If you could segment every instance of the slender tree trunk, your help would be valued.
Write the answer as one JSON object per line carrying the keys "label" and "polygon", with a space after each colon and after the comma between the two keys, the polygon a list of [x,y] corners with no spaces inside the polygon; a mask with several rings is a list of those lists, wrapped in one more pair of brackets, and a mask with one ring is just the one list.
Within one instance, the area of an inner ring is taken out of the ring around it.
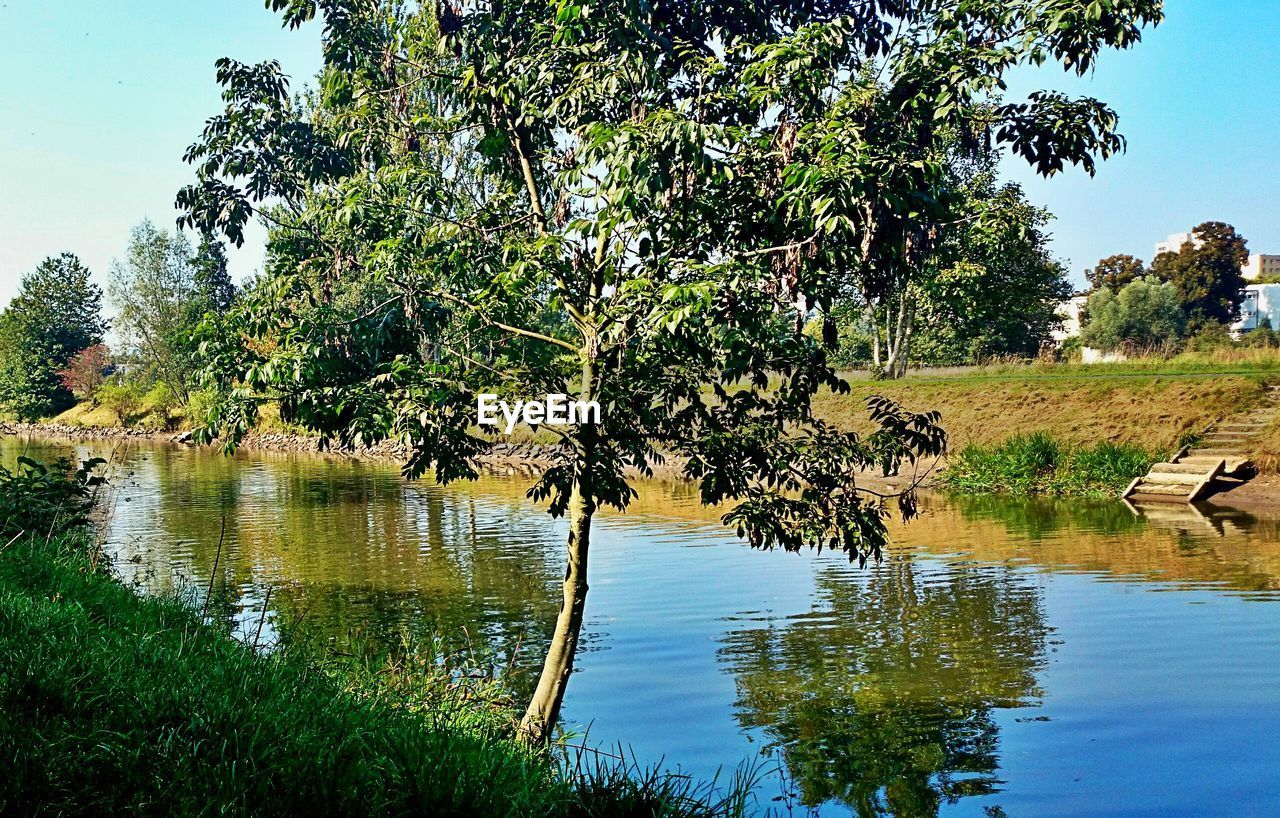
{"label": "slender tree trunk", "polygon": [[[581,449],[567,507],[569,530],[567,545],[567,562],[562,588],[562,603],[537,685],[521,722],[519,733],[525,743],[534,746],[546,745],[557,722],[579,642],[588,588],[587,575],[591,526],[595,508],[594,493],[591,475],[597,429],[588,424],[579,429],[578,441]],[[583,368],[582,401],[592,400],[596,376],[593,351],[589,350]]]}
{"label": "slender tree trunk", "polygon": [[567,547],[568,561],[562,587],[562,604],[536,689],[528,705],[520,727],[521,738],[528,744],[538,746],[546,743],[557,721],[579,642],[588,588],[587,570],[591,523],[594,511],[587,488],[583,484],[588,481],[584,475],[578,475],[570,497],[568,512],[570,525]]}

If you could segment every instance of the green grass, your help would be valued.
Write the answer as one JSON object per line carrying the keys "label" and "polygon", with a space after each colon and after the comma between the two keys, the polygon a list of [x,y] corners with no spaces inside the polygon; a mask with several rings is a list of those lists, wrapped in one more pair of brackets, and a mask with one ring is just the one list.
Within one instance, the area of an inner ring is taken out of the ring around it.
{"label": "green grass", "polygon": [[942,487],[955,491],[980,494],[988,493],[1018,495],[1045,494],[1072,497],[1114,497],[1136,477],[1146,473],[1162,454],[1137,446],[1105,442],[1091,446],[1065,444],[1044,432],[1015,437],[992,447],[969,445],[954,456],[940,477]]}
{"label": "green grass", "polygon": [[743,786],[718,799],[709,788],[615,762],[570,766],[551,752],[531,752],[512,741],[510,712],[480,688],[433,674],[434,663],[338,669],[312,660],[303,649],[262,654],[199,621],[195,612],[174,599],[143,598],[92,565],[90,539],[80,530],[53,536],[0,540],[0,615],[0,815],[69,815],[652,816],[734,815],[745,811]]}

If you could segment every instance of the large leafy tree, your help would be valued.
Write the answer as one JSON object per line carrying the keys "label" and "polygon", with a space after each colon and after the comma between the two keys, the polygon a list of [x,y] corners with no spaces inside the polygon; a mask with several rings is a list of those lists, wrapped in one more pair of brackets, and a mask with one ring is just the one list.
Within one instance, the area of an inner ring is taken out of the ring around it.
{"label": "large leafy tree", "polygon": [[1249,259],[1246,240],[1229,224],[1210,221],[1197,226],[1192,232],[1192,239],[1181,246],[1177,252],[1162,253],[1153,261],[1152,274],[1172,284],[1193,328],[1208,322],[1233,323],[1238,317],[1246,283],[1240,270]]}
{"label": "large leafy tree", "polygon": [[0,317],[0,403],[22,419],[34,419],[62,411],[74,403],[73,395],[62,383],[60,373],[78,352],[102,342],[107,325],[101,314],[102,293],[99,287],[90,281],[90,272],[75,254],[64,253],[59,256],[46,258],[37,268],[22,279],[19,292]]}
{"label": "large leafy tree", "polygon": [[938,268],[933,276],[917,283],[918,325],[912,355],[933,364],[967,364],[998,356],[1035,357],[1061,320],[1056,313],[1059,303],[1071,293],[1063,266],[1050,255],[1045,227],[1052,216],[1045,210],[1030,204],[1018,184],[998,184],[994,157],[988,157],[965,172],[959,187],[962,216],[940,232]]}
{"label": "large leafy tree", "polygon": [[1113,113],[1099,102],[1039,92],[1024,102],[991,104],[1002,75],[1018,64],[1053,62],[1086,73],[1104,47],[1130,45],[1160,12],[1159,0],[1064,0],[730,4],[514,2],[417,6],[369,0],[267,0],[293,27],[323,17],[325,64],[316,92],[296,105],[277,64],[218,63],[226,106],[188,153],[199,180],[178,195],[186,223],[240,241],[244,224],[256,214],[272,225],[271,273],[238,310],[240,327],[209,339],[220,377],[240,384],[209,427],[234,439],[252,423],[260,400],[278,399],[287,417],[352,443],[396,436],[411,445],[410,475],[432,468],[440,481],[472,476],[491,439],[475,432],[475,394],[483,390],[524,396],[563,391],[603,405],[603,422],[558,429],[560,460],[529,491],[570,521],[562,609],[523,727],[531,741],[543,740],[557,719],[583,620],[592,518],[602,503],[624,508],[633,495],[625,469],[647,471],[662,452],[682,456],[706,503],[727,505],[725,520],[756,547],[839,547],[857,559],[878,553],[885,540],[883,499],[861,490],[859,472],[940,451],[943,440],[933,416],[916,416],[882,400],[872,406],[879,431],[863,437],[815,420],[809,401],[818,389],[848,390],[828,366],[823,348],[800,331],[811,309],[826,306],[854,279],[870,301],[892,297],[894,285],[926,255],[944,161],[937,147],[942,132],[1000,141],[1047,173],[1120,148]]}

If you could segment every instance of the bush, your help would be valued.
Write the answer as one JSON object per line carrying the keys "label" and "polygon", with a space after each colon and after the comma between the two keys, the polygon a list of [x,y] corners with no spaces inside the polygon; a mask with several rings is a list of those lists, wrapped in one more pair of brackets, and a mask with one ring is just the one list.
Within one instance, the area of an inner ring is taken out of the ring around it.
{"label": "bush", "polygon": [[1166,345],[1181,338],[1185,330],[1186,319],[1174,288],[1150,276],[1127,284],[1118,294],[1105,287],[1089,296],[1087,307],[1088,320],[1081,332],[1081,340],[1087,346],[1106,351],[1126,349],[1147,349]]}
{"label": "bush", "polygon": [[1215,321],[1209,321],[1202,324],[1188,341],[1188,348],[1194,352],[1210,352],[1233,347],[1234,342],[1227,327],[1222,323]]}
{"label": "bush", "polygon": [[995,447],[968,446],[953,458],[939,480],[944,487],[969,493],[990,493],[1024,495],[1041,494],[1082,497],[1115,496],[1135,478],[1146,473],[1158,456],[1141,447],[1104,442],[1093,446],[1074,446],[1061,443],[1045,432],[1014,437]]}
{"label": "bush", "polygon": [[59,373],[63,386],[77,396],[87,400],[96,405],[96,392],[105,381],[104,372],[108,363],[107,347],[103,344],[97,344],[87,348],[72,356],[66,368]]}
{"label": "bush", "polygon": [[97,392],[98,403],[116,415],[117,421],[121,426],[128,425],[140,411],[145,399],[145,395],[141,387],[137,383],[120,379],[112,379],[103,384]]}
{"label": "bush", "polygon": [[26,533],[47,539],[55,538],[87,525],[93,489],[104,481],[101,477],[93,475],[93,471],[106,461],[97,458],[84,461],[79,469],[74,469],[70,460],[60,459],[50,467],[23,456],[18,458],[15,471],[0,465],[0,536],[6,542],[17,535]]}
{"label": "bush", "polygon": [[145,394],[144,404],[150,408],[151,415],[158,426],[165,429],[169,429],[172,421],[171,415],[178,405],[177,395],[169,385],[160,380]]}

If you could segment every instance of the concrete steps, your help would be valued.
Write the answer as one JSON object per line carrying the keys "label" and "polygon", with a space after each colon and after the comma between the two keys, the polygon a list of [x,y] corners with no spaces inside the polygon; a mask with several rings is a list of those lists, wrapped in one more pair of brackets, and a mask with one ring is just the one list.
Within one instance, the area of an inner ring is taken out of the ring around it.
{"label": "concrete steps", "polygon": [[1168,462],[1154,464],[1148,474],[1133,481],[1122,495],[1122,499],[1135,503],[1143,501],[1150,503],[1191,503],[1208,493],[1219,477],[1244,475],[1251,464],[1247,454],[1254,439],[1268,428],[1280,414],[1277,405],[1280,401],[1280,386],[1272,386],[1267,389],[1271,405],[1253,410],[1211,427],[1194,447],[1185,447]]}

